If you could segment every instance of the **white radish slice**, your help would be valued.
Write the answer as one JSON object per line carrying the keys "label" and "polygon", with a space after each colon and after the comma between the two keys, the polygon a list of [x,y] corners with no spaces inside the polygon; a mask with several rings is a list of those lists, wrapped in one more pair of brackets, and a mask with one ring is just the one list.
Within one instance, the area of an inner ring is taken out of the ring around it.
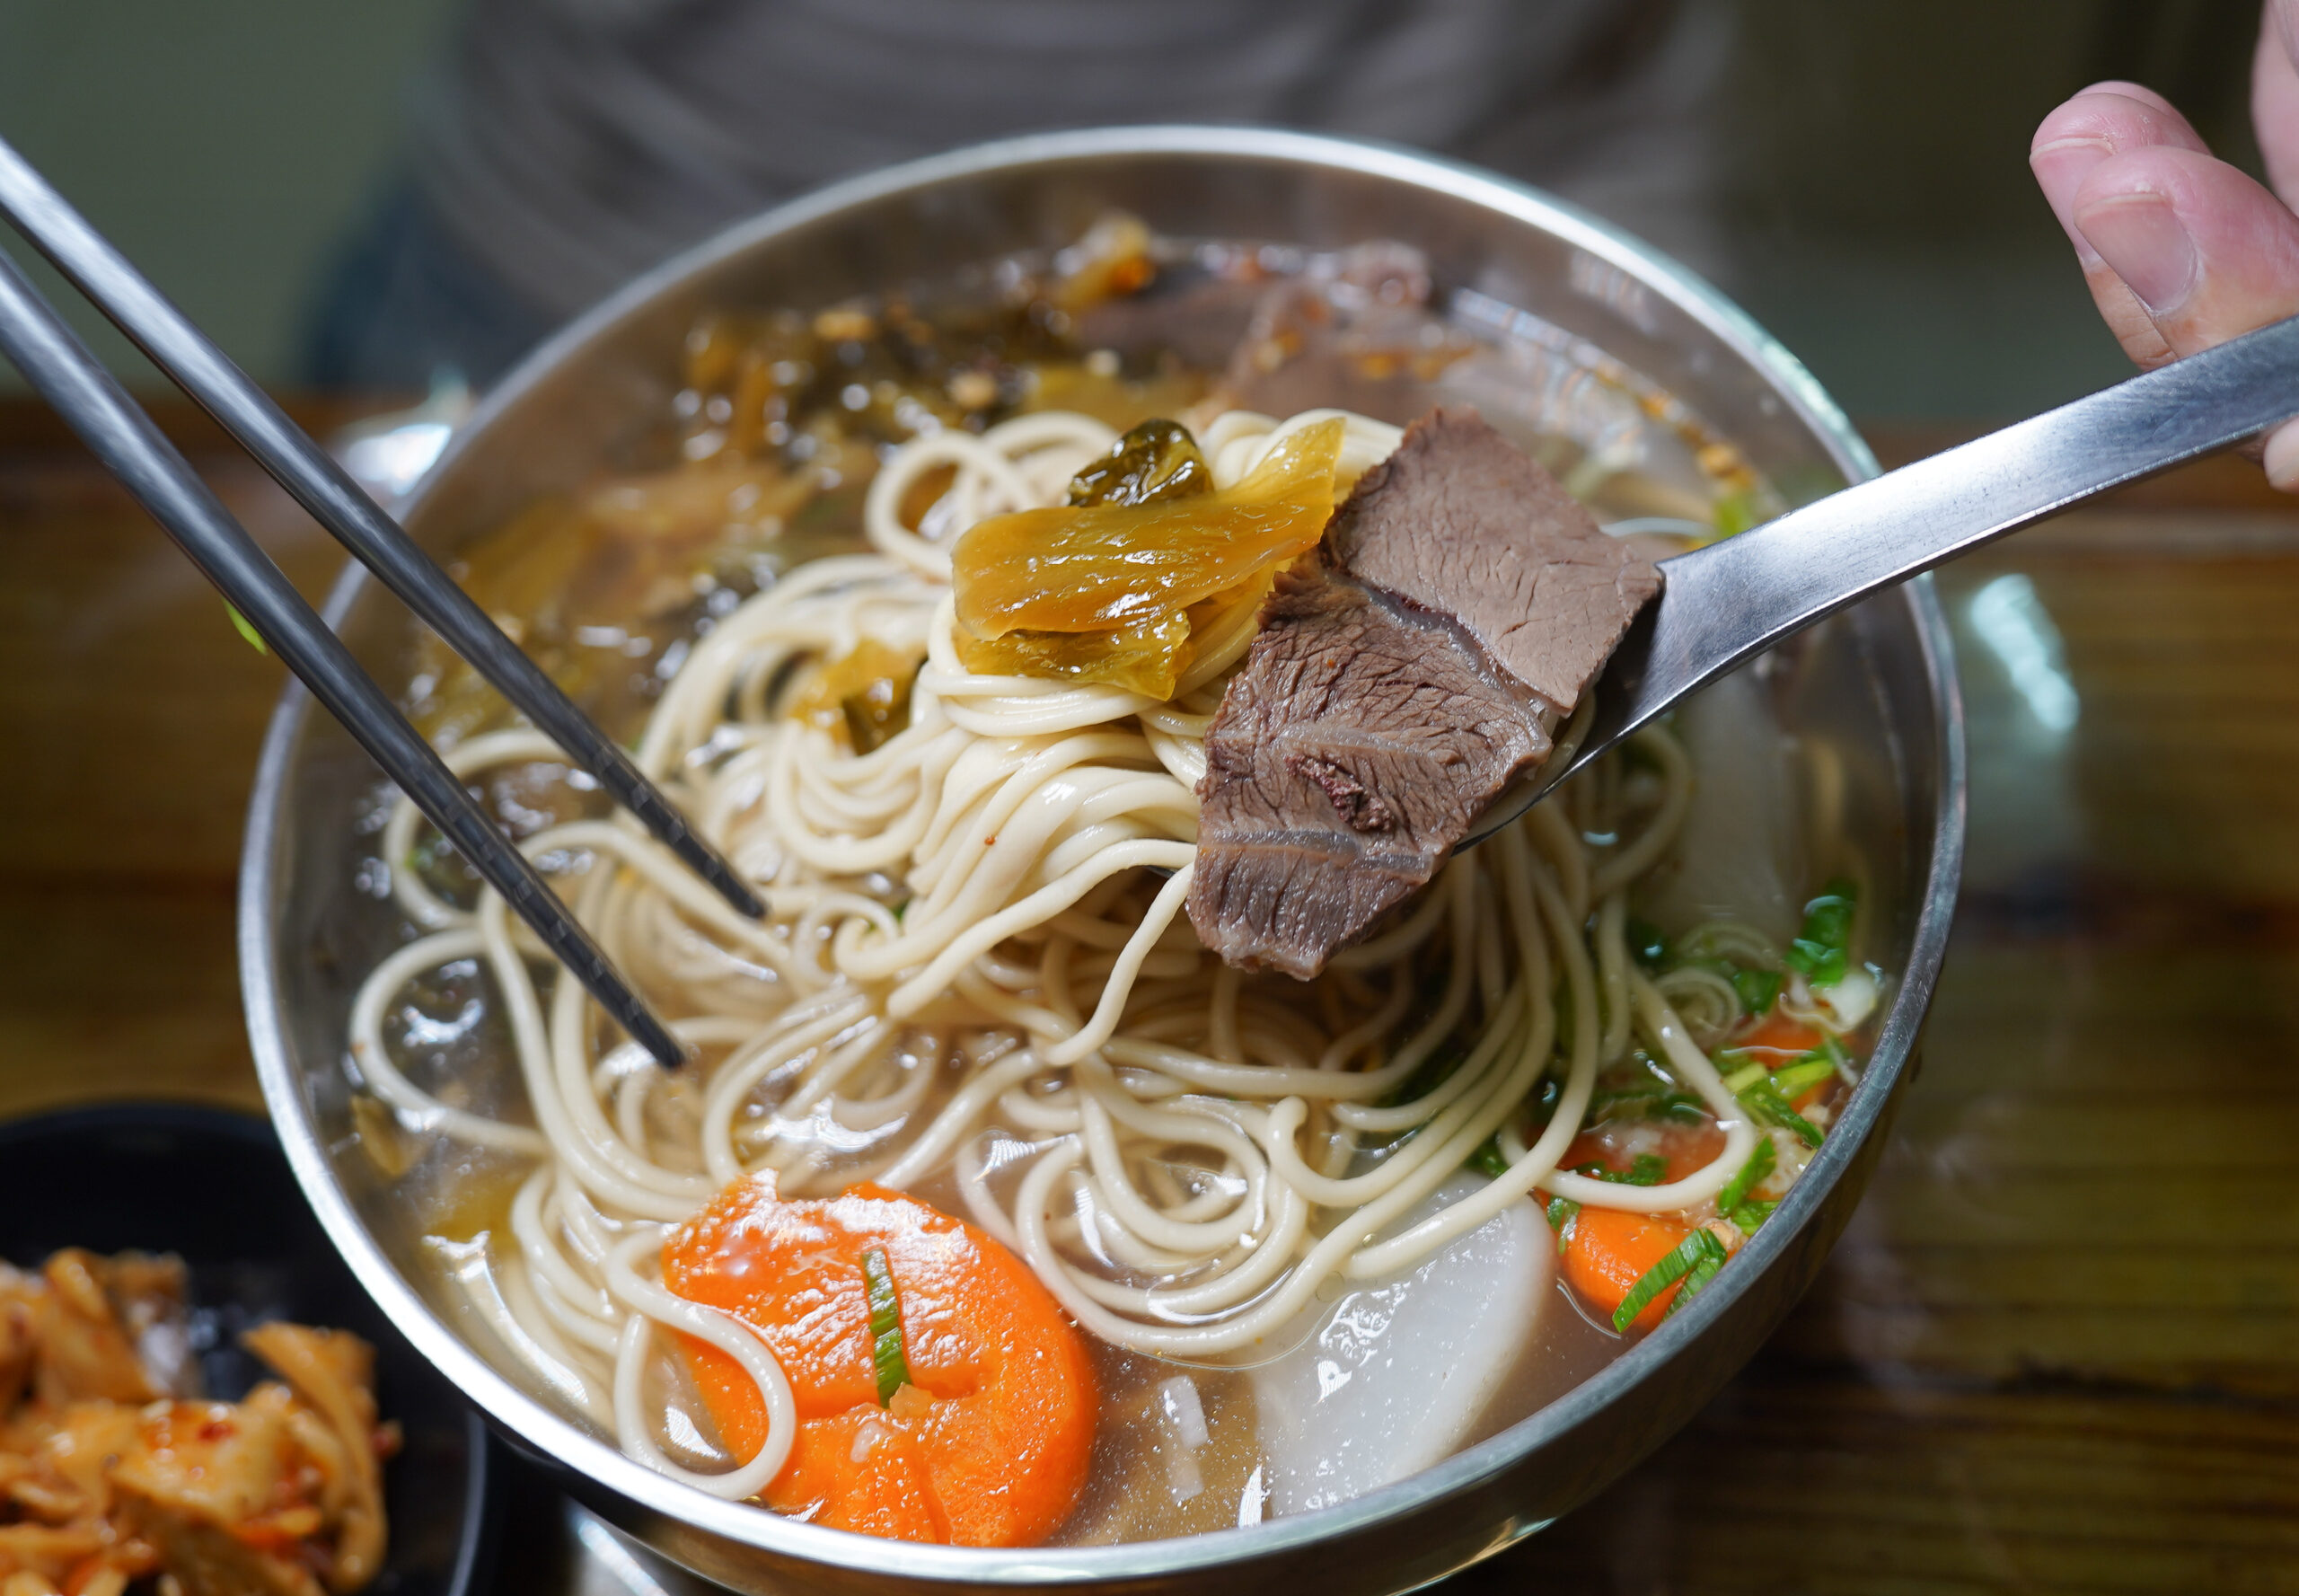
{"label": "white radish slice", "polygon": [[[1466,1444],[1528,1352],[1553,1293],[1555,1239],[1537,1209],[1524,1200],[1399,1277],[1352,1290],[1337,1302],[1312,1309],[1320,1321],[1317,1332],[1282,1357],[1250,1371],[1266,1469],[1267,1512],[1291,1515],[1346,1500],[1425,1468]],[[1458,1176],[1399,1223],[1400,1230],[1481,1187],[1483,1180]]]}

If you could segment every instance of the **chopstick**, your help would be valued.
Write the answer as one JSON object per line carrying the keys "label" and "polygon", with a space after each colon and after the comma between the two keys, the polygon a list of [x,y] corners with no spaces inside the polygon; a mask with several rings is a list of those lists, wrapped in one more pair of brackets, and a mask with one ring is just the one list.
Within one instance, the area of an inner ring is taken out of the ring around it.
{"label": "chopstick", "polygon": [[0,211],[88,298],[249,452],[309,513],[612,798],[741,913],[762,918],[765,906],[721,854],[687,825],[682,814],[618,745],[583,712],[316,443],[69,205],[13,148],[0,139]]}
{"label": "chopstick", "polygon": [[264,639],[626,1031],[667,1069],[683,1063],[686,1051],[630,988],[522,852],[501,833],[452,772],[142,410],[64,322],[8,254],[0,250],[0,348]]}

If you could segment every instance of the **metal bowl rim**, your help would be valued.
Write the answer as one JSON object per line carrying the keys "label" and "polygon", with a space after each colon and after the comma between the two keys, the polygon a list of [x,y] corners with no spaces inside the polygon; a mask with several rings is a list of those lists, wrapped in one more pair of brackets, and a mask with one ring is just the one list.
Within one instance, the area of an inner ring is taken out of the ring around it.
{"label": "metal bowl rim", "polygon": [[[1936,711],[1934,836],[1911,947],[1857,1098],[1774,1219],[1748,1245],[1754,1267],[1723,1273],[1707,1292],[1590,1379],[1511,1428],[1405,1479],[1329,1508],[1243,1528],[1102,1548],[964,1548],[889,1541],[824,1529],[715,1497],[647,1468],[542,1405],[480,1356],[418,1295],[374,1239],[334,1175],[300,1089],[280,1013],[273,918],[283,805],[310,696],[291,681],[269,724],[251,799],[240,879],[238,946],[250,1038],[262,1089],[299,1182],[350,1268],[406,1336],[497,1422],[612,1491],[658,1513],[742,1545],[848,1570],[937,1583],[1065,1586],[1167,1574],[1282,1553],[1397,1519],[1465,1489],[1590,1418],[1689,1345],[1784,1252],[1873,1131],[1910,1060],[1944,953],[1964,848],[1964,719],[1947,624],[1928,577],[1906,589]],[[1381,178],[1468,203],[1563,240],[1659,291],[1766,377],[1853,481],[1877,473],[1865,441],[1801,362],[1714,287],[1674,260],[1565,200],[1478,169],[1384,144],[1274,129],[1155,125],[1041,134],[989,143],[847,179],[738,224],[633,280],[537,348],[482,402],[402,509],[412,512],[429,486],[559,364],[683,282],[806,225],[872,201],[996,171],[1113,157],[1172,155],[1288,163]],[[332,589],[324,614],[339,628],[368,576],[353,563]]]}

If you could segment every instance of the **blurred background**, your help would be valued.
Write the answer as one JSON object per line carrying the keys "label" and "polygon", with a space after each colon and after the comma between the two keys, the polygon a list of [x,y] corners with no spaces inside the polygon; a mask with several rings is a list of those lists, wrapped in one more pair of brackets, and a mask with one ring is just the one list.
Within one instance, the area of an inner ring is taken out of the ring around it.
{"label": "blurred background", "polygon": [[[526,259],[454,262],[462,282],[414,290],[482,300],[493,327],[462,362],[485,370],[624,270],[788,190],[938,145],[935,117],[895,114],[914,89],[898,70],[900,6],[753,5],[754,30],[691,0],[0,0],[0,128],[261,380],[280,386],[403,384],[437,353],[394,333],[390,355],[357,348],[361,322],[410,271],[440,276],[436,235],[497,229],[580,224],[583,197],[542,196],[529,216],[504,143],[569,149],[584,181],[626,190],[590,196],[604,215],[646,213],[604,261],[559,271],[550,242],[515,237],[498,251]],[[1122,97],[1137,119],[1216,111],[1423,137],[1569,194],[1675,251],[1721,284],[1807,361],[1855,417],[1891,419],[2013,416],[2101,385],[2126,369],[2095,318],[2062,238],[2025,172],[2026,144],[2040,115],[2080,85],[2101,77],[2139,77],[2179,102],[2224,154],[2255,166],[2243,106],[2257,8],[2240,0],[1626,0],[1521,7],[1525,75],[1464,124],[1305,96],[1194,95],[1190,40],[1173,40],[1172,90],[1135,76]],[[668,84],[788,111],[719,111],[687,134],[703,174],[668,182],[607,146],[635,136],[670,137],[627,105]],[[803,83],[776,82],[772,61],[797,59],[827,31],[823,45],[877,64],[876,83],[841,84],[810,128]],[[942,119],[947,144],[1015,128],[1088,119],[1060,92],[984,119],[977,108]],[[1345,34],[1411,28],[1413,12],[1476,13],[1469,4],[1328,8]],[[1035,0],[987,0],[985,19],[1031,26],[1049,53],[1069,48]],[[575,109],[527,106],[507,69],[551,75]],[[677,48],[706,54],[745,40],[769,56],[712,76]],[[598,61],[595,41],[619,33],[641,57],[626,77]],[[709,140],[732,133],[779,152],[718,160]],[[1157,9],[1181,33],[1202,19],[1185,3]],[[963,31],[980,1],[929,8]],[[1347,55],[1341,44],[1279,39],[1273,48]]]}

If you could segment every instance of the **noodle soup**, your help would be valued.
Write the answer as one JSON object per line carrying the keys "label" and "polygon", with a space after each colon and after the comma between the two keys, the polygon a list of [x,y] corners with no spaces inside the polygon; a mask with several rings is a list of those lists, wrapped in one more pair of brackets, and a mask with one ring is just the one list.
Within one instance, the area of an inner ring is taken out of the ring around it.
{"label": "noodle soup", "polygon": [[1437,295],[1410,250],[1374,242],[1336,256],[1164,244],[1115,217],[1050,261],[1000,263],[936,296],[705,319],[662,428],[666,463],[534,507],[464,551],[459,575],[763,889],[767,919],[745,922],[621,822],[450,656],[418,658],[410,707],[697,1056],[668,1074],[607,1027],[413,814],[386,792],[363,880],[406,917],[408,940],[366,978],[350,1027],[361,1135],[428,1237],[438,1301],[508,1371],[641,1460],[718,1494],[865,1533],[988,1545],[1154,1539],[1308,1512],[1401,1477],[1535,1411],[1704,1287],[1793,1181],[1853,1085],[1883,980],[1862,960],[1862,861],[1831,833],[1825,749],[1791,757],[1759,665],[1633,741],[1437,877],[1308,980],[1222,964],[1185,917],[1208,728],[1255,639],[1272,569],[1254,571],[1114,645],[984,664],[952,596],[965,534],[997,517],[1092,503],[1100,483],[1202,473],[1196,490],[1271,522],[1302,482],[1308,533],[1431,403],[1470,403],[1619,536],[1663,551],[1735,531],[1777,508],[1766,484],[1671,401],[1464,292]]}

